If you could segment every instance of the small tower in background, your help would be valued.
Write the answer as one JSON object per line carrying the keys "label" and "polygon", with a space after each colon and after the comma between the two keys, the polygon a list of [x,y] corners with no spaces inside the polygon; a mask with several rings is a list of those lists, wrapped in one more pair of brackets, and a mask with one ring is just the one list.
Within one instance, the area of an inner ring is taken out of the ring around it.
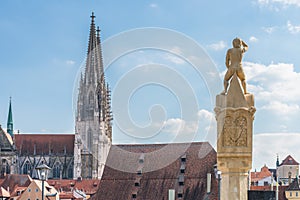
{"label": "small tower in background", "polygon": [[7,133],[9,133],[12,138],[13,136],[13,122],[12,111],[11,98],[10,96],[9,107],[8,117],[7,124]]}

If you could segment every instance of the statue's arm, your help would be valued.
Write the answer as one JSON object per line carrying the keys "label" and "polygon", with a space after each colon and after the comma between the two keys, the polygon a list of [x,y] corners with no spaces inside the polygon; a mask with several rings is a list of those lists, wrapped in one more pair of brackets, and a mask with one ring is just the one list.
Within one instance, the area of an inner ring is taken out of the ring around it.
{"label": "statue's arm", "polygon": [[230,66],[230,49],[229,49],[226,54],[226,58],[225,63],[227,68],[231,67]]}
{"label": "statue's arm", "polygon": [[242,39],[243,51],[244,52],[246,52],[248,50],[248,46]]}

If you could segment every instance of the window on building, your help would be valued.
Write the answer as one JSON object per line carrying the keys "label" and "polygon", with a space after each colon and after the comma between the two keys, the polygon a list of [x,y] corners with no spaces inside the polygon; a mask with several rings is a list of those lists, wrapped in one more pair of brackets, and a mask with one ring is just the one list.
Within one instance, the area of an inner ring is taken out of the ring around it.
{"label": "window on building", "polygon": [[142,175],[142,169],[138,169],[140,170],[137,170],[137,175]]}
{"label": "window on building", "polygon": [[180,175],[178,181],[179,185],[182,186],[184,185],[184,176],[182,175]]}
{"label": "window on building", "polygon": [[24,165],[23,168],[23,174],[31,174],[32,167],[31,166],[30,162],[27,160]]}
{"label": "window on building", "polygon": [[88,101],[90,106],[93,106],[94,104],[94,97],[93,92],[90,92],[89,94]]}
{"label": "window on building", "polygon": [[6,174],[10,174],[10,166],[8,162],[6,162]]}
{"label": "window on building", "polygon": [[73,166],[70,166],[68,169],[68,177],[69,179],[73,178]]}
{"label": "window on building", "polygon": [[183,198],[183,193],[178,193],[177,197],[178,195],[178,198]]}
{"label": "window on building", "polygon": [[2,159],[1,163],[0,164],[0,169],[1,173],[0,171],[1,175],[0,173],[0,178],[4,178],[5,174],[9,174],[8,173],[7,165],[9,167],[8,163],[6,159]]}
{"label": "window on building", "polygon": [[186,162],[186,154],[185,154],[181,156],[181,162]]}
{"label": "window on building", "polygon": [[288,172],[288,178],[290,179],[292,177],[292,173],[290,172]]}
{"label": "window on building", "polygon": [[264,181],[264,186],[268,186],[269,185],[268,181]]}
{"label": "window on building", "polygon": [[292,197],[292,192],[290,192],[290,197]]}
{"label": "window on building", "polygon": [[296,197],[298,197],[298,192],[296,192]]}
{"label": "window on building", "polygon": [[61,168],[59,163],[55,163],[55,165],[53,167],[53,178],[55,179],[56,178],[60,178],[60,172]]}

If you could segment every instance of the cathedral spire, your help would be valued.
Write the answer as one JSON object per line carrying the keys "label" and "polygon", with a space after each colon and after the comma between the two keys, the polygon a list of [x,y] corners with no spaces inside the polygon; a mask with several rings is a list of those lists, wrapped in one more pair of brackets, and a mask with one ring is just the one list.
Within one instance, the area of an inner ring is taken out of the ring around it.
{"label": "cathedral spire", "polygon": [[79,155],[74,158],[74,165],[76,169],[74,167],[74,178],[100,178],[102,175],[108,152],[111,144],[112,132],[111,122],[110,95],[107,91],[103,67],[102,52],[101,48],[100,31],[98,26],[96,30],[95,21],[95,16],[92,12],[91,19],[90,30],[88,44],[87,56],[84,73],[81,74],[80,81],[77,104],[77,113],[75,125],[76,139],[76,145],[74,145],[74,152]]}
{"label": "cathedral spire", "polygon": [[91,19],[90,32],[89,38],[88,53],[90,53],[96,46],[96,36],[95,21],[96,16],[95,16],[93,11],[91,17],[90,15]]}
{"label": "cathedral spire", "polygon": [[91,19],[90,30],[88,45],[87,57],[85,71],[85,82],[87,85],[90,84],[96,85],[100,80],[101,75],[103,72],[102,51],[101,53],[100,31],[99,26],[96,31],[95,19],[96,17],[92,11]]}
{"label": "cathedral spire", "polygon": [[11,136],[12,138],[13,136],[13,124],[12,109],[11,102],[11,98],[10,96],[9,107],[8,117],[7,124],[7,131]]}

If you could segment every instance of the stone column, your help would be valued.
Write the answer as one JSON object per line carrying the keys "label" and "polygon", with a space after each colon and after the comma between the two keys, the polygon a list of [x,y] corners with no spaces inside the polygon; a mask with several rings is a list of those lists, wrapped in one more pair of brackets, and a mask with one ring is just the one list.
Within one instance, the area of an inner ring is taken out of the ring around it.
{"label": "stone column", "polygon": [[251,94],[244,94],[240,83],[235,73],[231,80],[229,89],[227,94],[221,94],[216,96],[216,105],[215,109],[217,124],[217,132],[218,136],[217,145],[217,168],[222,172],[221,189],[221,200],[247,200],[248,180],[248,172],[252,167],[252,130],[255,110],[254,103],[254,96]]}

